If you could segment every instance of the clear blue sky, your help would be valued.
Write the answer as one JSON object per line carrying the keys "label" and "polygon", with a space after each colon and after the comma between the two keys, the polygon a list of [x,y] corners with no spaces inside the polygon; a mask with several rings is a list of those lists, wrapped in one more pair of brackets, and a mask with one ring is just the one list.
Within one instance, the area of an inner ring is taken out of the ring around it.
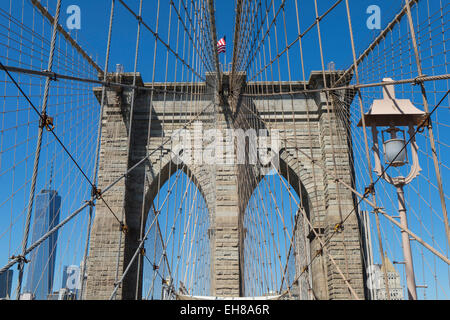
{"label": "clear blue sky", "polygon": [[[103,0],[101,1],[73,1],[69,3],[79,5],[82,12],[82,28],[77,32],[79,41],[87,51],[98,57],[100,65],[104,65],[107,30],[109,19],[110,1]],[[336,68],[346,69],[352,62],[346,18],[345,5],[339,5],[322,23],[322,28],[325,57],[325,64],[333,60],[336,64]],[[116,6],[117,12],[113,29],[114,37],[111,48],[111,68],[117,63],[123,64],[126,71],[132,71],[133,67],[136,38],[136,21],[120,4]],[[386,25],[399,10],[401,1],[390,1],[389,4],[381,0],[366,0],[362,1],[351,1],[351,11],[357,52],[362,51],[378,32],[374,30],[367,29],[366,22],[369,16],[366,12],[368,5],[379,5],[381,9],[381,16],[382,26]],[[227,62],[232,61],[232,44],[234,32],[234,1],[216,1],[216,18],[218,39],[225,35],[227,38]],[[305,59],[307,67],[307,78],[310,70],[321,70],[316,32],[314,28],[305,39]],[[142,47],[139,71],[143,74],[144,81],[151,82],[151,69],[153,50],[147,52],[147,49],[153,48],[153,37],[148,32],[144,32],[142,38]],[[304,31],[315,19],[313,1],[299,1],[301,27]],[[286,15],[289,43],[297,36],[297,26],[294,1],[286,1]],[[154,29],[156,22],[155,15],[156,9],[152,8],[158,1],[144,2],[143,19]],[[160,33],[163,39],[167,39],[168,11],[169,2],[161,1]],[[319,12],[322,13],[336,1],[319,1]],[[137,12],[138,8],[138,1],[132,1],[130,6]],[[280,49],[284,48],[284,39],[279,39]],[[160,68],[159,75],[163,77],[164,68]],[[151,10],[145,10],[147,6],[152,6]],[[296,61],[293,57],[291,52],[291,60]],[[221,62],[225,58],[221,54]],[[302,80],[299,73],[298,80]],[[293,52],[299,52],[296,48]]]}

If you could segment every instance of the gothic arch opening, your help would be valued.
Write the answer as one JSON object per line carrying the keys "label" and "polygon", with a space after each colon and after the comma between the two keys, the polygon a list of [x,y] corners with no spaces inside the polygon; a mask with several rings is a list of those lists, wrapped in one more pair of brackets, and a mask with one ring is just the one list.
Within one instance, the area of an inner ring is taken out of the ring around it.
{"label": "gothic arch opening", "polygon": [[255,183],[255,187],[247,203],[243,220],[244,239],[243,252],[243,281],[245,296],[269,296],[282,294],[284,299],[310,299],[310,289],[312,285],[309,273],[302,269],[308,264],[310,255],[309,241],[307,237],[309,233],[309,226],[305,219],[309,219],[310,211],[309,197],[297,174],[291,167],[287,165],[282,156],[280,156],[280,164],[278,170],[274,169],[264,176],[260,176]]}
{"label": "gothic arch opening", "polygon": [[210,290],[210,242],[208,236],[208,230],[210,226],[210,219],[208,207],[205,198],[198,181],[192,172],[184,164],[178,165],[170,162],[161,169],[159,176],[154,178],[146,194],[145,207],[146,216],[142,235],[146,238],[141,260],[142,280],[142,299],[148,300],[161,299],[175,299],[175,292],[193,295],[208,295]]}

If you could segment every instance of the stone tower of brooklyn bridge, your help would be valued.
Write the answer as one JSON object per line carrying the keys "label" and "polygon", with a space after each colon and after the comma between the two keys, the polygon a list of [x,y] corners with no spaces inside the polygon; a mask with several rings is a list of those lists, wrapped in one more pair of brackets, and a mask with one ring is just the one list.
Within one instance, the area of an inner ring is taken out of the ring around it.
{"label": "stone tower of brooklyn bridge", "polygon": [[[108,299],[117,279],[129,267],[116,296],[123,299],[134,299],[142,284],[142,269],[138,269],[140,255],[130,264],[141,239],[141,212],[147,212],[158,192],[159,183],[166,181],[184,159],[173,154],[190,153],[193,160],[181,165],[190,176],[206,201],[211,223],[208,233],[211,256],[211,295],[221,297],[245,296],[246,292],[243,279],[245,255],[244,248],[246,233],[243,222],[247,204],[258,183],[267,172],[262,164],[251,160],[251,134],[265,131],[271,147],[267,148],[272,163],[266,164],[276,166],[283,177],[288,177],[291,190],[299,195],[301,202],[294,239],[297,248],[295,262],[299,283],[309,281],[317,299],[340,299],[353,298],[346,281],[350,281],[352,289],[360,296],[364,296],[363,271],[359,227],[353,194],[336,181],[340,179],[351,186],[353,173],[347,118],[336,112],[335,98],[320,89],[324,87],[323,72],[312,72],[307,82],[260,83],[247,81],[245,73],[238,73],[231,84],[231,74],[224,72],[219,80],[216,72],[208,74],[205,83],[165,83],[145,84],[139,74],[128,73],[110,74],[112,82],[131,84],[136,76],[138,85],[153,90],[136,90],[132,109],[133,90],[118,86],[107,89],[102,130],[99,169],[99,184],[107,185],[118,178],[129,169],[138,165],[125,179],[115,185],[105,197],[111,208],[98,203],[90,244],[89,275],[86,286],[86,299]],[[197,161],[195,155],[206,143],[192,144],[189,151],[178,147],[175,153],[173,143],[161,146],[162,137],[173,137],[173,132],[202,130],[206,131],[212,128],[223,131],[244,132],[243,140],[238,135],[216,140],[215,149],[234,150],[229,161],[209,163]],[[202,97],[194,102],[177,97],[172,101],[169,93],[173,90],[199,93]],[[121,235],[117,231],[122,226],[108,213],[110,209],[123,213],[127,231]],[[325,81],[331,81],[342,74],[337,71],[326,72]],[[352,91],[343,90],[337,94],[343,99],[353,99]],[[342,213],[354,212],[341,228]],[[244,161],[235,161],[241,151],[247,155]],[[256,90],[263,85],[266,94],[257,94]],[[146,162],[138,163],[147,154],[151,155]],[[317,256],[308,267],[309,256]],[[325,241],[333,233],[339,233],[329,241]],[[95,92],[101,100],[101,87]],[[289,93],[306,89],[308,93]],[[242,95],[243,91],[256,93],[251,95]],[[115,274],[118,263],[119,275]],[[133,124],[129,130],[130,117]]]}

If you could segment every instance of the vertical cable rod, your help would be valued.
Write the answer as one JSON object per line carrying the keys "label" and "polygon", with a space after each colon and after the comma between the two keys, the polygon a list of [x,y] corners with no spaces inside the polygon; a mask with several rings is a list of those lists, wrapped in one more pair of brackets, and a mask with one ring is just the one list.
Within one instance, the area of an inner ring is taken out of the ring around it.
{"label": "vertical cable rod", "polygon": [[[38,133],[34,164],[33,167],[33,173],[30,190],[26,220],[22,245],[22,256],[19,265],[19,271],[18,282],[16,290],[17,294],[17,299],[20,299],[23,278],[25,259],[30,227],[35,194],[39,164],[42,142],[43,131],[45,126],[43,119],[42,119],[39,126]],[[53,61],[55,49],[56,37],[61,5],[61,0],[57,0],[56,11],[53,25],[50,49],[50,54],[48,60],[48,64],[47,71],[51,72],[53,65]],[[46,115],[50,85],[51,77],[48,76],[45,83],[44,93],[41,112],[41,116],[45,119],[47,119],[47,113]]]}

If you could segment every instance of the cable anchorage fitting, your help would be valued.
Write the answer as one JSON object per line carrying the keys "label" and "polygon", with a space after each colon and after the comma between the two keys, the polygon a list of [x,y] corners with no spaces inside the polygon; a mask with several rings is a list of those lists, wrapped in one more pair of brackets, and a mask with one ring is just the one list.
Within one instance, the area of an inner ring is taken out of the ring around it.
{"label": "cable anchorage fitting", "polygon": [[383,208],[381,207],[375,207],[372,212],[373,213],[381,213]]}
{"label": "cable anchorage fitting", "polygon": [[302,268],[301,274],[305,273],[308,269],[309,267],[310,266],[306,265]]}
{"label": "cable anchorage fitting", "polygon": [[427,75],[422,75],[420,76],[416,76],[418,77],[414,78],[414,80],[413,84],[416,85],[422,84],[425,81],[422,79],[427,77]]}
{"label": "cable anchorage fitting", "polygon": [[342,233],[344,229],[344,227],[343,222],[339,222],[341,223],[337,223],[334,228],[334,231],[337,233]]}
{"label": "cable anchorage fitting", "polygon": [[323,248],[321,245],[321,248],[317,250],[316,251],[316,256],[318,256],[323,254]]}
{"label": "cable anchorage fitting", "polygon": [[427,113],[425,118],[421,124],[419,124],[418,128],[417,126],[417,130],[419,133],[423,133],[425,129],[426,126],[429,130],[432,129],[432,125],[431,116],[429,113]]}
{"label": "cable anchorage fitting", "polygon": [[30,261],[31,260],[27,260],[25,256],[21,255],[16,256],[14,255],[10,257],[10,260],[16,260],[17,258],[18,263],[22,265],[23,264],[29,263]]}
{"label": "cable anchorage fitting", "polygon": [[44,128],[45,127],[47,131],[50,131],[54,130],[55,127],[54,122],[54,118],[49,116],[44,112],[41,116],[40,118],[39,125],[40,128]]}
{"label": "cable anchorage fitting", "polygon": [[115,280],[114,285],[114,287],[119,286],[117,287],[121,287],[122,283],[121,281],[117,281],[117,283]]}
{"label": "cable anchorage fitting", "polygon": [[375,192],[374,183],[372,183],[367,187],[365,187],[364,196],[365,199],[369,194],[374,194]]}
{"label": "cable anchorage fitting", "polygon": [[93,187],[92,185],[91,196],[94,198],[98,200],[102,197],[102,193],[100,188],[99,190],[95,185]]}
{"label": "cable anchorage fitting", "polygon": [[57,80],[57,75],[56,73],[49,70],[44,70],[45,74],[46,73],[48,78],[52,81],[57,81],[58,79]]}
{"label": "cable anchorage fitting", "polygon": [[127,225],[126,225],[122,222],[120,222],[120,228],[119,228],[121,232],[125,233],[125,235],[128,231],[129,230]]}
{"label": "cable anchorage fitting", "polygon": [[86,203],[91,207],[95,207],[95,205],[94,201],[90,200],[84,200],[85,204]]}

